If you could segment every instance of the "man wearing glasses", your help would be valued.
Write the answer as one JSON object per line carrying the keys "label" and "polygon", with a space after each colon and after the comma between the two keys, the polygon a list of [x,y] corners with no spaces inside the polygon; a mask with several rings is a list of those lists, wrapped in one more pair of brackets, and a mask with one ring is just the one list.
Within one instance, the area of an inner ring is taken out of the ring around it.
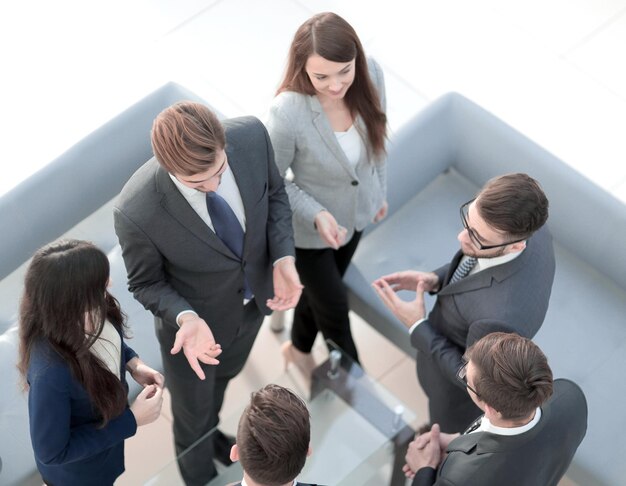
{"label": "man wearing glasses", "polygon": [[412,486],[451,485],[477,486],[524,485],[556,486],[565,473],[587,430],[587,404],[583,393],[575,383],[564,379],[553,380],[552,372],[543,352],[530,340],[511,333],[492,333],[473,344],[466,352],[466,361],[458,371],[459,383],[466,388],[468,395],[484,413],[460,434],[443,434],[435,424],[430,432],[418,436],[409,444],[404,471],[407,477],[413,477]]}
{"label": "man wearing glasses", "polygon": [[[548,201],[538,182],[525,174],[515,173],[497,177],[488,181],[475,198],[461,206],[460,216],[463,227],[458,236],[461,248],[449,263],[432,272],[403,271],[380,277],[372,285],[383,302],[409,330],[412,344],[417,350],[417,372],[420,383],[429,399],[430,423],[438,423],[443,431],[454,432],[462,429],[479,415],[480,411],[457,381],[456,374],[462,363],[462,355],[468,347],[483,336],[496,331],[513,332],[529,338],[534,336],[542,324],[547,310],[555,271],[554,253],[550,234],[544,225],[548,217]],[[438,295],[431,313],[426,317],[423,295],[425,291]],[[416,291],[415,300],[405,302],[394,293],[399,290]]]}

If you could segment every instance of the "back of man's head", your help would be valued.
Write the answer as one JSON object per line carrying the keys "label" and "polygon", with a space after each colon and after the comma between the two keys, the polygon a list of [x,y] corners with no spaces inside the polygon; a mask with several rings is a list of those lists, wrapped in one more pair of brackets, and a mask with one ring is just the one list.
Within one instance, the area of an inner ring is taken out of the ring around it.
{"label": "back of man's head", "polygon": [[520,173],[512,173],[493,178],[486,183],[478,194],[476,201],[476,206],[482,218],[491,226],[508,234],[516,240],[530,237],[536,231],[544,225],[548,218],[549,202],[538,182],[526,174]]}
{"label": "back of man's head", "polygon": [[480,399],[501,414],[503,419],[513,421],[526,418],[552,395],[553,387],[553,376],[546,357],[539,347],[530,340],[516,334],[499,332],[489,334],[473,344],[465,353],[465,358],[473,364],[475,372],[473,385]]}
{"label": "back of man's head", "polygon": [[154,120],[151,133],[152,148],[157,160],[165,170],[175,175],[192,176],[208,170],[215,164],[216,152],[225,148],[226,141],[223,127],[215,114],[203,104],[189,101],[182,101],[171,106],[162,111]]}
{"label": "back of man's head", "polygon": [[245,473],[256,483],[268,486],[276,486],[286,484],[294,480],[303,468],[309,451],[310,439],[310,421],[308,409],[302,399],[286,388],[271,384],[252,394],[250,403],[244,411],[239,423],[236,440],[240,462]]}

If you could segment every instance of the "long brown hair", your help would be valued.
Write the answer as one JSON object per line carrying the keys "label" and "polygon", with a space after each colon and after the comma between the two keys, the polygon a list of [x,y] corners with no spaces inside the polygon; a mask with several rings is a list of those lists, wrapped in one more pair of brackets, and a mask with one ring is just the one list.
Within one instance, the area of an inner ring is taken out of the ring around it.
{"label": "long brown hair", "polygon": [[102,420],[101,426],[122,413],[127,405],[127,391],[119,379],[108,370],[102,361],[89,350],[101,333],[106,319],[122,332],[124,328],[124,317],[117,301],[106,289],[109,276],[109,263],[105,254],[91,243],[78,240],[64,240],[47,245],[36,252],[27,270],[19,314],[20,356],[18,367],[26,386],[26,378],[33,347],[44,340],[68,365],[73,375],[85,388],[96,410],[100,413]]}
{"label": "long brown hair", "polygon": [[311,55],[316,54],[331,62],[348,62],[355,59],[355,75],[354,82],[345,95],[345,102],[353,117],[357,115],[361,116],[366,125],[369,144],[375,155],[379,156],[385,153],[384,145],[386,134],[386,115],[382,110],[380,98],[370,78],[366,59],[362,45],[355,31],[343,18],[332,12],[325,12],[313,16],[299,27],[290,46],[285,74],[277,92],[292,91],[313,96],[316,92],[305,70],[306,62]]}

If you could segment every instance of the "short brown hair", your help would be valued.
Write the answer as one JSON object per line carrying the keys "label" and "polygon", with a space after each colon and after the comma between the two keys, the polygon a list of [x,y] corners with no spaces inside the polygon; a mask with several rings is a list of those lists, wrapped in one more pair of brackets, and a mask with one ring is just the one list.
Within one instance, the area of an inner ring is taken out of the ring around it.
{"label": "short brown hair", "polygon": [[553,393],[553,376],[546,357],[539,347],[530,340],[513,333],[496,332],[483,337],[466,350],[465,359],[472,362],[476,371],[473,385],[480,399],[502,414],[503,419],[516,420],[528,417],[536,407],[541,406]]}
{"label": "short brown hair", "polygon": [[156,118],[153,123],[151,134],[152,149],[158,162],[170,173],[191,176],[205,171],[214,165],[216,152],[225,148],[226,141],[223,127],[215,114],[203,104],[189,101],[182,101],[171,106],[162,111]]}
{"label": "short brown hair", "polygon": [[269,486],[276,486],[284,484],[295,479],[304,466],[309,448],[310,440],[310,419],[308,410],[303,400],[290,390],[275,384],[269,384],[260,390],[251,394],[251,400],[241,417],[238,428],[236,440],[239,452],[239,458],[244,471],[256,482]]}
{"label": "short brown hair", "polygon": [[549,203],[547,198],[539,184],[536,180],[524,173],[512,173],[493,178],[486,183],[479,193],[476,200],[476,208],[483,219],[491,226],[508,234],[515,239],[523,239],[529,237],[544,225],[548,218],[548,211]]}
{"label": "short brown hair", "polygon": [[290,46],[285,73],[277,92],[290,91],[311,95],[317,94],[306,72],[306,64],[310,56],[316,54],[329,61],[341,63],[351,62],[355,58],[355,75],[353,83],[345,95],[345,101],[353,116],[360,115],[366,126],[369,146],[376,156],[381,156],[385,151],[384,143],[386,135],[386,115],[382,110],[380,98],[369,76],[367,61],[362,45],[353,27],[343,18],[332,12],[324,12],[315,15],[304,22],[298,29]]}

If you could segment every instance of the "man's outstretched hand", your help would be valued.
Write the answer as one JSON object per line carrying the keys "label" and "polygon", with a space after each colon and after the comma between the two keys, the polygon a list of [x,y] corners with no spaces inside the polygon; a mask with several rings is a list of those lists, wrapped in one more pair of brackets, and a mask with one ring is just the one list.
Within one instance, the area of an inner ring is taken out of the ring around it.
{"label": "man's outstretched hand", "polygon": [[220,361],[216,359],[222,352],[221,346],[216,343],[213,335],[209,327],[205,321],[196,315],[191,313],[180,316],[180,328],[176,335],[175,341],[170,354],[177,354],[182,349],[184,354],[193,370],[202,381],[206,378],[205,374],[202,369],[200,362],[211,365],[218,365]]}

